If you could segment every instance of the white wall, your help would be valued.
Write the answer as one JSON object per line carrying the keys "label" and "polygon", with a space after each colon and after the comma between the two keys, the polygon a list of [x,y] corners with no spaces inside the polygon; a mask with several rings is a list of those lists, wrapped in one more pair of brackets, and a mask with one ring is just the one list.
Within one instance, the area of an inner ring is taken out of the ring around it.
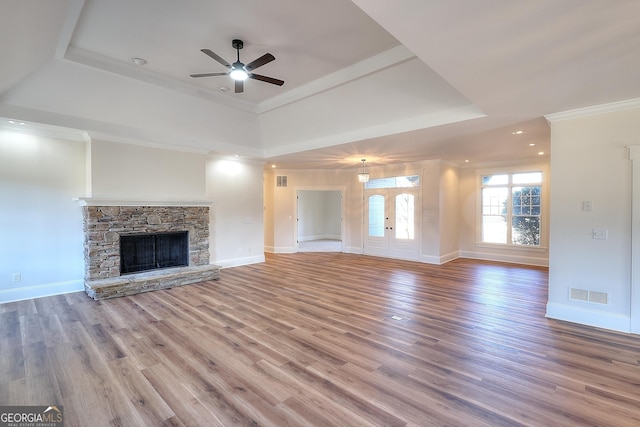
{"label": "white wall", "polygon": [[440,180],[440,161],[434,160],[435,161],[422,162],[421,178],[422,192],[422,198],[421,202],[422,208],[421,241],[421,260],[427,263],[438,264],[442,263],[440,245],[441,239],[440,216],[441,218],[440,193],[441,189]]}
{"label": "white wall", "polygon": [[[640,307],[631,307],[631,197],[632,167],[627,146],[638,144],[640,129],[640,108],[588,116],[551,119],[551,171],[553,182],[551,201],[551,223],[549,297],[547,316],[616,330],[629,331],[631,310],[640,310]],[[573,288],[608,293],[608,304],[578,301],[569,297],[569,290]],[[595,227],[608,230],[608,238],[604,240],[593,239],[592,232]],[[592,201],[592,211],[582,210],[583,201]]]}
{"label": "white wall", "polygon": [[[79,290],[83,289],[84,268],[82,219],[81,208],[73,199],[85,192],[85,142],[17,133],[0,130],[0,302],[4,302]],[[13,281],[13,273],[21,274],[20,282]]]}
{"label": "white wall", "polygon": [[206,163],[206,198],[214,201],[211,213],[215,225],[212,235],[216,238],[210,242],[211,263],[225,267],[255,263],[264,261],[264,247],[263,182],[263,162],[244,161],[238,158],[228,158],[211,156]]}
{"label": "white wall", "polygon": [[440,217],[440,259],[442,263],[456,258],[459,256],[459,242],[460,238],[459,227],[459,214],[460,210],[459,201],[459,169],[453,165],[442,162],[440,166],[440,187],[439,202],[442,215]]}
{"label": "white wall", "polygon": [[205,200],[206,185],[205,178],[205,156],[198,154],[105,141],[91,141],[90,162],[89,169],[91,188],[89,196],[99,198],[116,198],[166,201],[179,200]]}

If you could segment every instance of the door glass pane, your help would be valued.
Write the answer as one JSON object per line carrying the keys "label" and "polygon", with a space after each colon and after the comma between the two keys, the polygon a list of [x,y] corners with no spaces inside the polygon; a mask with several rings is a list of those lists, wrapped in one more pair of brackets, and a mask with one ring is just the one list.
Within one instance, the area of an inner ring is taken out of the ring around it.
{"label": "door glass pane", "polygon": [[482,189],[482,241],[490,243],[507,243],[507,209],[508,187],[497,187],[495,188],[486,188]]}
{"label": "door glass pane", "polygon": [[385,218],[384,213],[385,209],[384,202],[384,197],[380,195],[373,195],[368,198],[369,213],[368,214],[369,219],[368,224],[368,235],[374,237],[384,237],[384,224]]}
{"label": "door glass pane", "polygon": [[396,196],[395,205],[395,235],[397,239],[406,239],[413,240],[415,236],[414,205],[414,195],[408,194],[401,194]]}

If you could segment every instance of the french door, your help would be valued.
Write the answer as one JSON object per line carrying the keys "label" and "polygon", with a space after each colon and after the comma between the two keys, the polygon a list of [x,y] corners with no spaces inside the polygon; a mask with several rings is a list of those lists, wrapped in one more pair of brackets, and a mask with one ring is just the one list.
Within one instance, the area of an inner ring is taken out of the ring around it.
{"label": "french door", "polygon": [[403,188],[377,189],[365,192],[365,227],[364,254],[412,260],[418,260],[419,247],[418,242],[419,235],[416,218],[416,210],[419,206],[418,197],[418,191]]}

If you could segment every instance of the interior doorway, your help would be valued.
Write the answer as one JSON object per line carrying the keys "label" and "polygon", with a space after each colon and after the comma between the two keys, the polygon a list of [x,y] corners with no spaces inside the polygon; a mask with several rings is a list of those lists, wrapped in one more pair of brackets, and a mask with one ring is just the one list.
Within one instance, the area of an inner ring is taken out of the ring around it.
{"label": "interior doorway", "polygon": [[296,194],[297,203],[296,240],[297,252],[343,252],[343,228],[342,224],[343,200],[342,190],[298,190]]}

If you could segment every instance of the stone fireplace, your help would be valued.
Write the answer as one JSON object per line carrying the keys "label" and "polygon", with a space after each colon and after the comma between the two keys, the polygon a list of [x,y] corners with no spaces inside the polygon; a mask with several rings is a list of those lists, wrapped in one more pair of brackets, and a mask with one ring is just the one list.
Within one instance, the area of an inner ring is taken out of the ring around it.
{"label": "stone fireplace", "polygon": [[[199,282],[218,279],[220,267],[209,264],[209,203],[201,202],[161,203],[139,202],[139,204],[91,199],[81,199],[83,214],[85,274],[85,290],[89,296],[97,300],[174,287]],[[137,255],[126,254],[123,260],[121,241],[131,250],[135,251],[141,248],[152,247],[156,250],[156,244],[165,245],[158,256],[171,260],[139,260]],[[186,236],[184,259],[178,264],[174,264],[177,252],[183,247],[176,243],[177,236]],[[136,272],[123,271],[123,265],[134,263],[134,260],[145,265]],[[144,236],[135,246],[132,250],[130,236]],[[170,242],[174,247],[165,249]]]}

